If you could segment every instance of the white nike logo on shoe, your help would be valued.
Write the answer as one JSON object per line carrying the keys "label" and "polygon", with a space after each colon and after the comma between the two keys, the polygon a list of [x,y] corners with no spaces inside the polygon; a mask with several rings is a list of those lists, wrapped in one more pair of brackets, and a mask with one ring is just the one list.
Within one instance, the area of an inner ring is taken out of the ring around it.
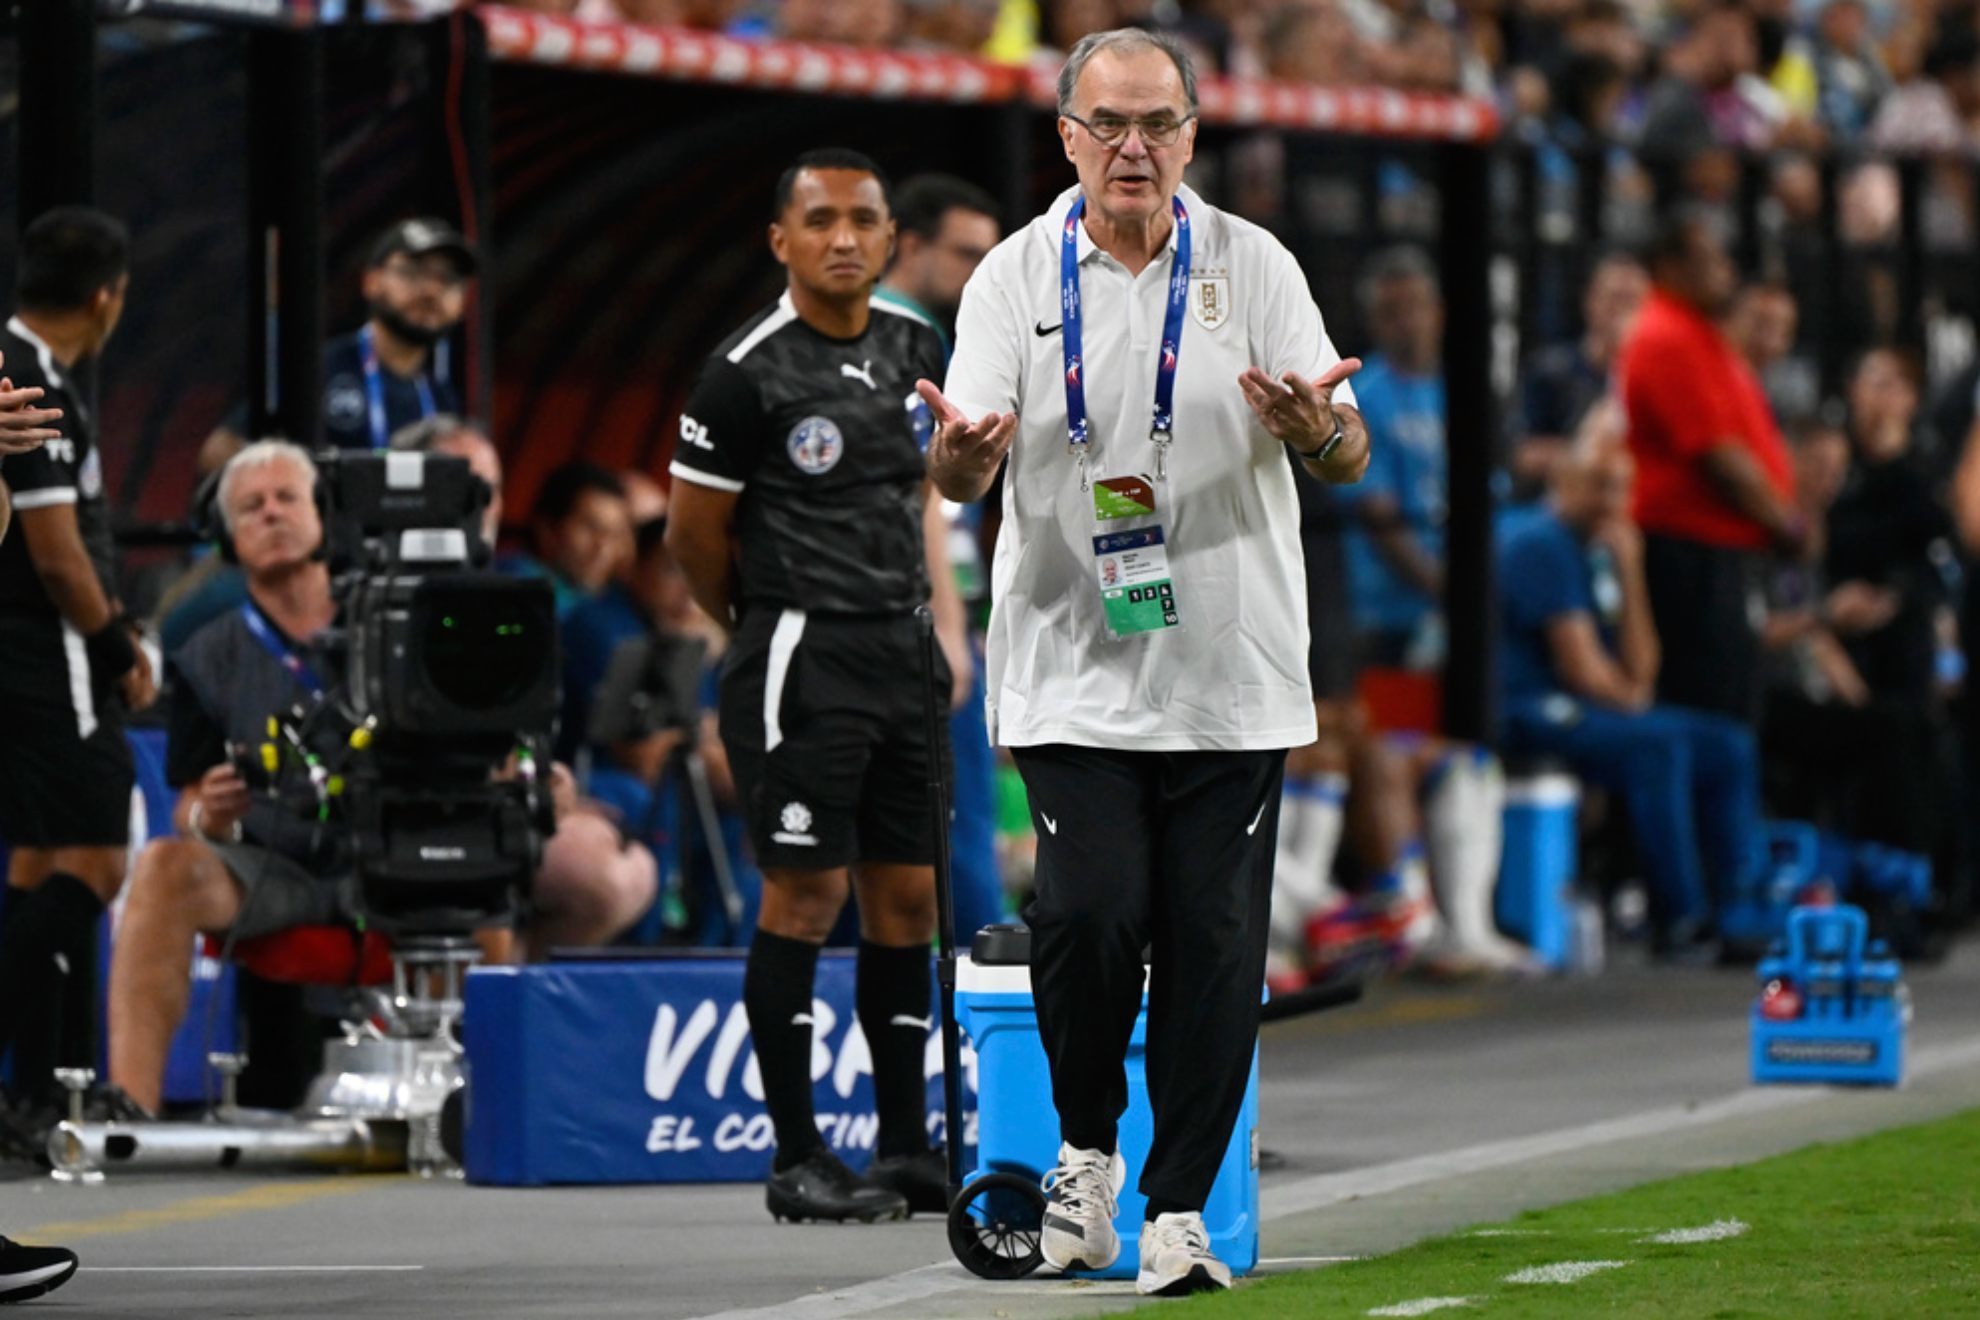
{"label": "white nike logo on shoe", "polygon": [[925,1032],[932,1028],[933,1016],[918,1018],[904,1014],[896,1014],[890,1020],[890,1025],[918,1028]]}
{"label": "white nike logo on shoe", "polygon": [[803,1025],[814,1025],[814,1018],[810,1013],[802,1013],[795,1014],[790,1024],[794,1026]]}
{"label": "white nike logo on shoe", "polygon": [[1247,835],[1254,835],[1264,815],[1268,802],[1262,802],[1252,821],[1247,827],[1246,831]]}
{"label": "white nike logo on shoe", "polygon": [[1041,810],[1039,814],[1042,821],[1051,834],[1056,835],[1058,827],[1057,822]]}

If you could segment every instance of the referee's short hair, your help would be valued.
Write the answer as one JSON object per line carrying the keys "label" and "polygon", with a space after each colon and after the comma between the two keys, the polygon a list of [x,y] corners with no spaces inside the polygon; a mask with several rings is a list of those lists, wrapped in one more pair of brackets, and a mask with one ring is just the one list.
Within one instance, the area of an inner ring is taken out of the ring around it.
{"label": "referee's short hair", "polygon": [[848,148],[827,147],[806,151],[795,159],[780,175],[773,198],[772,220],[781,220],[791,200],[798,175],[805,170],[844,170],[868,173],[877,180],[890,215],[893,207],[892,187],[886,174],[874,160],[865,154]]}
{"label": "referee's short hair", "polygon": [[66,206],[49,210],[30,223],[21,235],[16,287],[16,305],[25,310],[50,312],[73,311],[87,306],[98,291],[115,284],[129,270],[130,240],[127,228],[119,221],[94,207]]}
{"label": "referee's short hair", "polygon": [[949,211],[959,209],[999,219],[1001,209],[993,196],[983,188],[953,175],[931,173],[913,176],[901,183],[893,198],[892,207],[899,233],[912,233],[931,240],[939,234],[943,218]]}
{"label": "referee's short hair", "polygon": [[319,480],[318,469],[309,452],[300,446],[281,438],[266,438],[250,443],[232,457],[224,467],[218,481],[215,502],[221,525],[230,538],[234,530],[231,497],[236,483],[243,473],[285,460],[295,464],[305,475],[313,492]]}
{"label": "referee's short hair", "polygon": [[569,517],[584,494],[591,492],[603,493],[623,500],[627,497],[624,485],[609,469],[588,461],[574,460],[560,466],[549,473],[539,489],[532,511],[532,519],[539,522],[558,523]]}

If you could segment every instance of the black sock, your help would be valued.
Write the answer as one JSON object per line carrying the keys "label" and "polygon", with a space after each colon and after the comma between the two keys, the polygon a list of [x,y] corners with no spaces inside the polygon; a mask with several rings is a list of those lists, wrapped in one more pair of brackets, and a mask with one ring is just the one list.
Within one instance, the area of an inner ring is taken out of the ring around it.
{"label": "black sock", "polygon": [[813,991],[819,946],[758,930],[754,936],[746,966],[743,997],[763,1085],[766,1108],[773,1122],[778,1145],[774,1168],[780,1172],[800,1162],[823,1144],[815,1119],[810,1068],[814,1030],[811,1019]]}
{"label": "black sock", "polygon": [[58,1101],[60,1090],[51,1075],[57,1066],[94,1066],[97,925],[105,907],[94,891],[74,876],[54,872],[34,891],[9,895],[11,912],[0,947],[0,998],[14,1051],[14,1089],[33,1100]]}
{"label": "black sock", "polygon": [[1190,1205],[1157,1197],[1149,1197],[1146,1203],[1144,1222],[1153,1223],[1162,1213],[1179,1213],[1200,1212],[1200,1207]]}
{"label": "black sock", "polygon": [[877,1154],[882,1157],[913,1154],[927,1149],[925,1056],[931,1019],[931,978],[929,949],[924,945],[904,948],[883,946],[862,940],[859,948],[855,990],[857,1015],[871,1054],[879,1129]]}

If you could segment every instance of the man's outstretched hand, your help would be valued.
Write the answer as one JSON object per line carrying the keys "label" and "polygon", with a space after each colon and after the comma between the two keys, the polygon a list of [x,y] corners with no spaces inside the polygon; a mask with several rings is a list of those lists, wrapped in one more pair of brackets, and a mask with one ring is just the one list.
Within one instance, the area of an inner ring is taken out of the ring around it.
{"label": "man's outstretched hand", "polygon": [[[28,452],[49,440],[59,438],[62,432],[48,425],[62,416],[60,409],[31,407],[45,392],[39,387],[16,388],[10,379],[0,376],[0,458]],[[0,355],[0,365],[4,365],[4,355]]]}
{"label": "man's outstretched hand", "polygon": [[928,448],[927,461],[930,478],[945,498],[965,503],[981,498],[990,486],[1013,441],[1018,420],[1016,414],[990,413],[971,424],[931,381],[920,378],[915,387],[935,418],[935,431]]}

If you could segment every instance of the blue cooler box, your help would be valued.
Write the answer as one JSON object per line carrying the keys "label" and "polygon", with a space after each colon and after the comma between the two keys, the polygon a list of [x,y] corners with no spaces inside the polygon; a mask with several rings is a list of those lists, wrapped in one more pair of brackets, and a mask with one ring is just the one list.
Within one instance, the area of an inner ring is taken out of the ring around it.
{"label": "blue cooler box", "polygon": [[1855,906],[1797,907],[1787,916],[1787,940],[1758,965],[1758,976],[1763,988],[1777,983],[1801,996],[1801,1012],[1784,1020],[1770,1017],[1764,1007],[1765,993],[1750,1008],[1751,1066],[1755,1084],[1790,1083],[1895,1087],[1902,1084],[1909,1011],[1900,965],[1880,942],[1869,942],[1867,915]]}
{"label": "blue cooler box", "polygon": [[[965,956],[958,961],[957,1017],[974,1051],[977,1088],[977,1172],[1007,1171],[1038,1179],[1056,1165],[1060,1139],[1049,1074],[1026,965],[978,965]],[[1231,1140],[1203,1214],[1213,1252],[1236,1273],[1250,1273],[1258,1261],[1259,1204],[1257,1055],[1254,1049],[1249,1081]],[[1120,1197],[1116,1225],[1123,1250],[1114,1265],[1089,1277],[1134,1278],[1139,1267],[1138,1242],[1146,1201],[1135,1187],[1152,1140],[1152,1119],[1145,1073],[1146,996],[1127,1055],[1128,1107],[1118,1126],[1119,1148],[1127,1166],[1127,1184]]]}
{"label": "blue cooler box", "polygon": [[1500,878],[1495,893],[1495,921],[1506,934],[1527,945],[1544,965],[1556,971],[1568,968],[1573,958],[1575,931],[1573,892],[1578,867],[1578,831],[1579,781],[1565,770],[1509,775],[1503,815],[1503,845]]}

